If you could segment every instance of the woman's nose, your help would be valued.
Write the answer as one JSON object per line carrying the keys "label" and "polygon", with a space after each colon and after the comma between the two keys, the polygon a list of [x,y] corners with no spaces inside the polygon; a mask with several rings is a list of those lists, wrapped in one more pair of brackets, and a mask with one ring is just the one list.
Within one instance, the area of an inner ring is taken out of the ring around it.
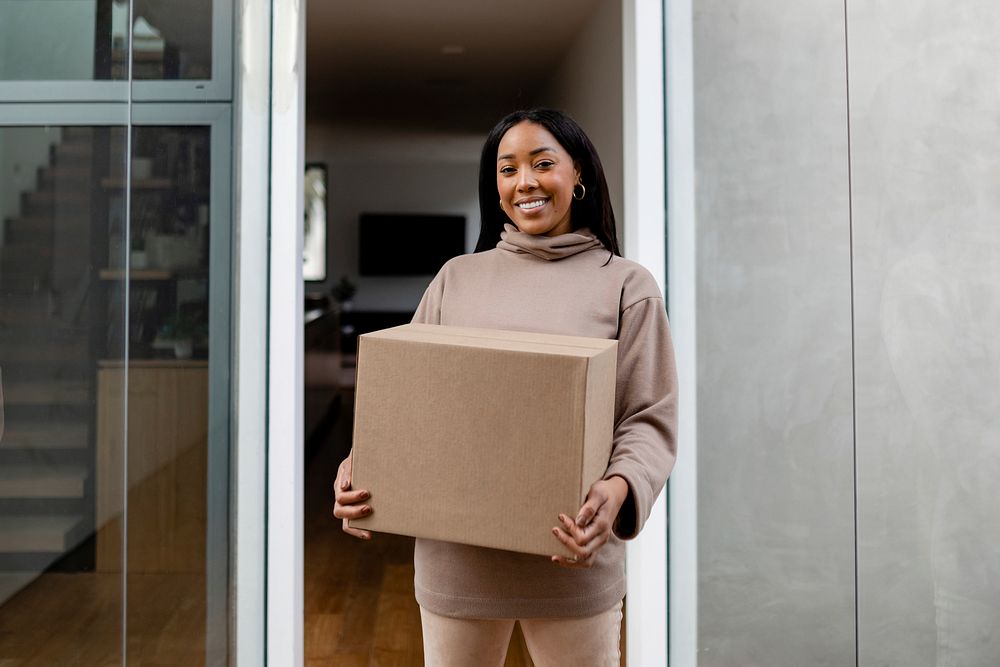
{"label": "woman's nose", "polygon": [[517,185],[519,191],[528,191],[537,187],[537,180],[535,179],[534,174],[527,170],[521,170],[518,175],[518,181]]}

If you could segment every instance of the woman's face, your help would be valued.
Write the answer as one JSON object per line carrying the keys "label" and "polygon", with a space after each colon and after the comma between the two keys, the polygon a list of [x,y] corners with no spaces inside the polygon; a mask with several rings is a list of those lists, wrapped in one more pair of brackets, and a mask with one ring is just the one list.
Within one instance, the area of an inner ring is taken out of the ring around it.
{"label": "woman's face", "polygon": [[570,215],[574,186],[579,182],[580,174],[571,157],[550,132],[541,125],[528,121],[523,121],[508,130],[499,143],[497,165],[497,185],[501,207],[520,231],[534,235],[554,236],[572,231]]}

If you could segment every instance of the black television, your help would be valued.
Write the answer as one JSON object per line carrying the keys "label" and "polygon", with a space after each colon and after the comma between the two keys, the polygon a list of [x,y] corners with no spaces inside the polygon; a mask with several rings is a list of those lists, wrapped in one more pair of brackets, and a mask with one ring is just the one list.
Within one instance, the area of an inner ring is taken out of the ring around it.
{"label": "black television", "polygon": [[417,276],[434,275],[449,258],[465,253],[466,220],[463,215],[362,213],[359,218],[359,273],[363,276]]}

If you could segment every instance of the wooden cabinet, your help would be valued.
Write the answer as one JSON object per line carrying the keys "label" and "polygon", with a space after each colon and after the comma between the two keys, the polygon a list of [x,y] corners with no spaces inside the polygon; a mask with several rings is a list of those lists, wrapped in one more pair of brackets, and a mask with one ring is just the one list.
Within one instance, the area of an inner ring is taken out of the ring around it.
{"label": "wooden cabinet", "polygon": [[128,505],[127,510],[128,571],[132,573],[205,572],[206,507],[206,472],[208,429],[208,373],[205,361],[135,360],[128,363],[128,435],[127,458],[123,441],[124,371],[122,362],[101,362],[98,369],[97,432],[97,570],[121,572],[124,469],[127,464]]}

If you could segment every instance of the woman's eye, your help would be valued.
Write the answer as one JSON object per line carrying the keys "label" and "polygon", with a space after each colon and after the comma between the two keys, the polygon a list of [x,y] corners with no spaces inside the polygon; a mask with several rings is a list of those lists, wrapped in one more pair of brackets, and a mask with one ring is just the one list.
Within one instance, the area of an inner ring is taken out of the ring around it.
{"label": "woman's eye", "polygon": [[511,174],[515,172],[515,169],[511,166],[504,166],[506,167],[501,167],[499,171],[500,174]]}
{"label": "woman's eye", "polygon": [[536,164],[536,168],[543,169],[551,167],[554,163],[552,161],[544,160]]}

